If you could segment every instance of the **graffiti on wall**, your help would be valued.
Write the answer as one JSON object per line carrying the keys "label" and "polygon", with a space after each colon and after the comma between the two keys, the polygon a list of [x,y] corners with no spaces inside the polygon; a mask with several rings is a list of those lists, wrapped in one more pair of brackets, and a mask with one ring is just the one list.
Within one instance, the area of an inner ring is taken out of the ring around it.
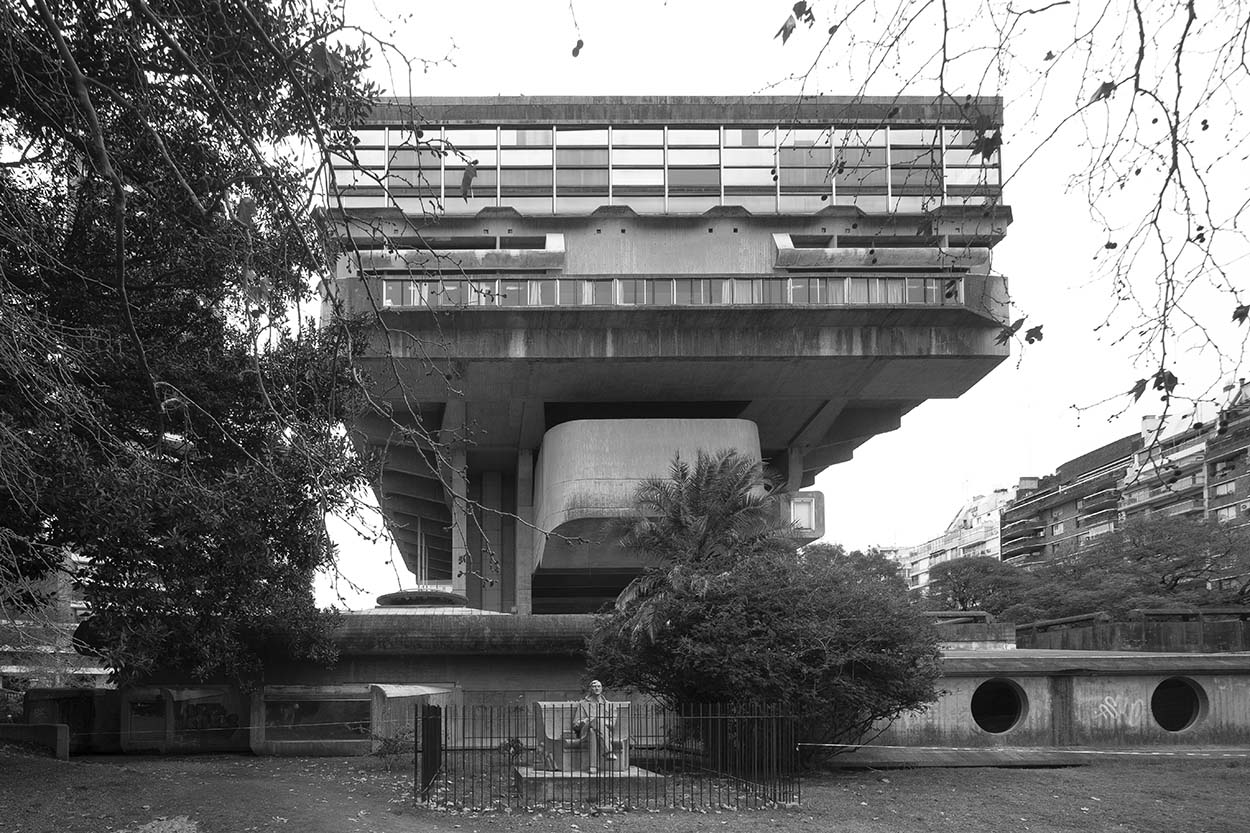
{"label": "graffiti on wall", "polygon": [[1145,704],[1141,698],[1131,699],[1124,695],[1107,695],[1097,704],[1096,717],[1105,724],[1116,726],[1135,726],[1141,723],[1145,714]]}

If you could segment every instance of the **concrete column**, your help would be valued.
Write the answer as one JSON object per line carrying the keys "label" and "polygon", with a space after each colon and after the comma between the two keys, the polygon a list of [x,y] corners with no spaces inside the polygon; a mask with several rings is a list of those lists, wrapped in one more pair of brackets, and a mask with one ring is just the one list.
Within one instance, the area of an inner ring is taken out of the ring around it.
{"label": "concrete column", "polygon": [[529,615],[532,611],[532,575],[534,568],[534,532],[532,526],[534,522],[533,490],[534,472],[534,453],[532,449],[520,449],[518,453],[516,490],[517,514],[515,541],[515,563],[516,613]]}
{"label": "concrete column", "polygon": [[445,449],[450,462],[448,481],[451,492],[452,587],[453,591],[462,594],[466,594],[466,572],[471,566],[467,543],[468,524],[470,523],[467,502],[466,454],[463,445]]}
{"label": "concrete column", "polygon": [[502,606],[502,518],[500,512],[502,505],[502,476],[500,472],[492,471],[480,473],[481,497],[481,525],[480,536],[482,544],[476,560],[483,577],[490,581],[481,588],[481,610],[500,611]]}

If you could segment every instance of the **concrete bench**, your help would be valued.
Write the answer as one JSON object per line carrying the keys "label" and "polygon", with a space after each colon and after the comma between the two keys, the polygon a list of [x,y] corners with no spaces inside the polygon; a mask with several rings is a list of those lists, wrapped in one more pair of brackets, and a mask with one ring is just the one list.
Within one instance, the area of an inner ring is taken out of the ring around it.
{"label": "concrete bench", "polygon": [[[610,748],[603,750],[599,762],[589,761],[589,736],[579,737],[573,726],[578,717],[580,700],[564,701],[538,701],[533,705],[539,748],[552,768],[563,772],[586,771],[593,765],[603,770],[624,772],[629,769],[629,703],[613,701],[607,703],[613,724],[607,744]],[[608,752],[614,752],[618,757],[611,761],[605,757]]]}

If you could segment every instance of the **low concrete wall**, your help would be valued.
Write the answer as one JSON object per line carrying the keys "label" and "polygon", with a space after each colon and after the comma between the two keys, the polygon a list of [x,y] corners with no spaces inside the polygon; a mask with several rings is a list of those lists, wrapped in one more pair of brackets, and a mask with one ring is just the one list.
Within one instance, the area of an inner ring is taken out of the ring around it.
{"label": "low concrete wall", "polygon": [[120,751],[120,693],[114,689],[67,688],[63,689],[33,688],[24,694],[25,721],[29,723],[61,723],[69,726],[70,752],[76,755],[88,752],[111,753]]}
{"label": "low concrete wall", "polygon": [[1211,653],[1235,651],[1250,651],[1250,622],[1233,620],[1159,621],[1141,619],[1127,622],[1092,622],[1045,630],[1022,627],[1016,633],[1017,647],[1059,650],[1096,650]]}
{"label": "low concrete wall", "polygon": [[36,745],[49,749],[57,759],[69,759],[70,741],[70,727],[65,724],[40,723],[36,724],[6,724],[0,724],[0,741],[8,741]]}
{"label": "low concrete wall", "polygon": [[[1221,655],[1081,653],[1020,649],[1000,652],[963,652],[945,657],[940,699],[925,710],[904,714],[872,742],[876,745],[947,747],[1047,747],[1088,746],[1106,748],[1176,745],[1197,746],[1242,746],[1250,744],[1250,654]],[[988,723],[999,723],[989,731],[978,722],[978,714]],[[1183,715],[1186,702],[1192,703],[1192,715]],[[980,710],[973,700],[983,691]],[[1177,695],[1182,715],[1177,718]]]}

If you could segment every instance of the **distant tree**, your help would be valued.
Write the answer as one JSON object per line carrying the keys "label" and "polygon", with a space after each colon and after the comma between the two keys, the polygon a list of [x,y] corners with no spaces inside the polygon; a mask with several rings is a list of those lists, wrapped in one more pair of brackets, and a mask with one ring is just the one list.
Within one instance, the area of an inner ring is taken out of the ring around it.
{"label": "distant tree", "polygon": [[931,568],[925,596],[929,606],[935,609],[954,610],[982,610],[996,615],[1020,600],[1020,596],[1030,581],[1031,575],[1017,567],[1006,564],[994,557],[966,557],[943,562]]}
{"label": "distant tree", "polygon": [[1011,613],[1016,622],[1034,618],[1053,618],[1102,611],[1121,616],[1135,608],[1250,604],[1250,531],[1211,520],[1197,520],[1180,517],[1157,517],[1131,521],[1122,528],[1095,539],[1070,556],[1034,567],[1032,580]]}
{"label": "distant tree", "polygon": [[716,702],[784,702],[802,709],[804,740],[818,742],[855,742],[874,724],[933,701],[938,673],[936,636],[899,577],[883,558],[846,558],[840,547],[811,547],[798,554],[772,519],[777,512],[769,500],[755,501],[763,481],[758,468],[732,456],[701,457],[693,469],[676,463],[669,481],[653,481],[639,489],[640,515],[625,540],[653,563],[600,620],[588,643],[588,670],[606,683],[643,691],[671,705]]}

